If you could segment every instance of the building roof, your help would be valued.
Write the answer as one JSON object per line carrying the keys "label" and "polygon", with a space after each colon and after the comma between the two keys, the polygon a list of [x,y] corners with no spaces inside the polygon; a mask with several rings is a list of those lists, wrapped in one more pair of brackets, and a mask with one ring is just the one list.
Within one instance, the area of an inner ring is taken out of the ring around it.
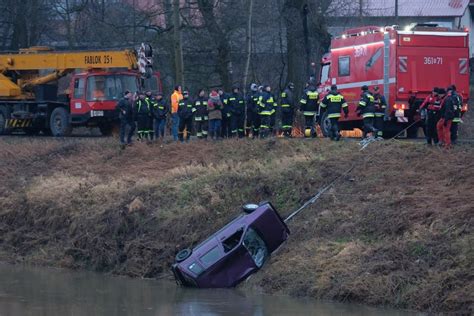
{"label": "building roof", "polygon": [[[458,17],[463,16],[468,6],[474,0],[398,0],[398,15],[401,17]],[[330,11],[330,15],[335,16],[360,16],[361,11],[363,16],[371,16],[376,17],[395,16],[395,6],[396,0],[335,0]]]}

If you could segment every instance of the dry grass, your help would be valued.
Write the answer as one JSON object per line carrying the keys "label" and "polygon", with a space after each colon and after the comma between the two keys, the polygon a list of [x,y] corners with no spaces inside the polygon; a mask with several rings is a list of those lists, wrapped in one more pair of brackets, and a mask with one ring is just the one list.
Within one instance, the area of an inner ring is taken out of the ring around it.
{"label": "dry grass", "polygon": [[[434,312],[443,311],[472,312],[474,275],[473,193],[469,190],[474,184],[473,147],[458,148],[448,153],[414,144],[400,143],[376,144],[363,154],[358,151],[355,142],[330,143],[325,140],[309,141],[301,140],[229,141],[218,143],[167,144],[162,147],[141,145],[120,152],[109,139],[72,140],[0,138],[0,177],[4,180],[0,186],[0,260],[19,261],[109,272],[137,277],[152,277],[167,272],[177,249],[197,243],[239,213],[239,207],[243,202],[271,200],[282,214],[287,214],[316,191],[356,161],[357,168],[290,224],[291,238],[265,268],[244,286],[262,288],[266,291],[424,310]],[[363,155],[376,151],[369,159]]]}

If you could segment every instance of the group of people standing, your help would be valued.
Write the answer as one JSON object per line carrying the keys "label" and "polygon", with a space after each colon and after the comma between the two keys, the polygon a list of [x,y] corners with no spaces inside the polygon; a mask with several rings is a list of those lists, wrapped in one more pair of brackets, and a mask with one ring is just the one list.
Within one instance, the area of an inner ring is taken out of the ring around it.
{"label": "group of people standing", "polygon": [[461,96],[456,91],[456,85],[451,85],[446,89],[437,87],[433,88],[432,94],[426,98],[419,108],[422,117],[425,121],[425,133],[428,146],[429,144],[441,145],[448,148],[457,141],[458,128],[463,113],[462,108],[463,101]]}
{"label": "group of people standing", "polygon": [[[188,141],[192,133],[200,139],[237,138],[249,137],[258,138],[266,138],[276,133],[276,113],[279,108],[281,123],[281,131],[284,137],[291,137],[296,112],[300,111],[304,119],[304,137],[317,137],[316,127],[323,115],[329,122],[328,136],[335,141],[340,140],[339,120],[343,114],[346,119],[349,114],[349,107],[344,97],[338,90],[337,85],[332,85],[327,94],[321,99],[315,85],[308,83],[304,90],[298,108],[294,96],[295,85],[290,82],[281,93],[278,104],[269,85],[262,86],[252,83],[247,97],[241,93],[239,87],[234,86],[231,93],[225,93],[222,89],[212,90],[208,95],[204,89],[199,90],[195,98],[191,98],[189,92],[176,85],[169,106],[161,93],[154,94],[150,92],[140,93],[135,97],[128,90],[117,106],[120,113],[121,125],[120,140],[123,145],[130,143],[136,127],[139,140],[152,140],[164,137],[167,119],[171,114],[171,133],[175,141]],[[432,95],[426,98],[419,110],[425,120],[425,133],[428,144],[440,142],[449,147],[456,139],[458,125],[461,120],[461,111],[462,99],[456,92],[456,87],[452,85],[445,89],[434,87]],[[360,99],[356,112],[363,120],[363,138],[375,138],[382,139],[386,114],[387,102],[377,85],[371,92],[367,86],[362,86]]]}

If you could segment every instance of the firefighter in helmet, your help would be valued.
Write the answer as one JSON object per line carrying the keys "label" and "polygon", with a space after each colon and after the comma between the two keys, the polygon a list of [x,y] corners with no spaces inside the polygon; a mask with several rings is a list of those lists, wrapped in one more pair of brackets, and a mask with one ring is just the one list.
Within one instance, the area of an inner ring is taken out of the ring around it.
{"label": "firefighter in helmet", "polygon": [[260,134],[259,132],[261,138],[265,138],[270,135],[272,119],[272,115],[274,114],[274,110],[276,102],[275,102],[273,94],[271,92],[271,88],[269,85],[265,85],[262,93],[259,99],[259,104],[260,110],[259,112],[261,121],[260,130]]}
{"label": "firefighter in helmet", "polygon": [[329,136],[331,140],[340,141],[339,120],[341,116],[341,109],[344,113],[344,117],[347,118],[348,114],[348,105],[344,97],[339,92],[336,85],[332,85],[329,93],[325,97],[322,101],[320,107],[322,112],[328,112],[327,116],[330,121],[330,127]]}
{"label": "firefighter in helmet", "polygon": [[281,105],[281,116],[283,135],[286,137],[291,137],[292,128],[294,115],[294,97],[293,93],[294,89],[294,84],[290,82],[285,89],[281,94],[280,107]]}
{"label": "firefighter in helmet", "polygon": [[189,99],[189,93],[186,89],[183,93],[183,99],[179,102],[178,106],[179,124],[178,138],[182,143],[184,140],[184,132],[186,129],[186,140],[187,142],[190,138],[192,131],[193,118],[193,114],[195,110],[193,102]]}
{"label": "firefighter in helmet", "polygon": [[362,91],[361,98],[358,105],[357,111],[358,115],[363,117],[363,138],[366,138],[368,134],[372,134],[371,137],[375,137],[377,134],[377,130],[374,126],[375,110],[374,101],[374,97],[370,91],[367,85],[363,85],[361,89]]}
{"label": "firefighter in helmet", "polygon": [[374,102],[375,110],[374,115],[375,113],[374,122],[374,126],[377,130],[377,137],[380,139],[384,138],[383,137],[384,119],[387,106],[386,100],[384,95],[381,94],[379,86],[375,86],[374,89]]}
{"label": "firefighter in helmet", "polygon": [[137,101],[135,102],[135,106],[134,108],[135,112],[135,116],[137,123],[137,131],[139,140],[147,140],[151,137],[150,133],[153,132],[151,128],[149,123],[153,116],[153,107],[150,103],[146,96],[144,92],[139,92],[139,96]]}
{"label": "firefighter in helmet", "polygon": [[245,114],[245,102],[243,97],[238,86],[233,86],[232,90],[232,94],[230,94],[227,100],[227,106],[231,114],[230,120],[231,124],[231,136],[234,137],[244,138]]}
{"label": "firefighter in helmet", "polygon": [[312,84],[310,84],[307,89],[306,88],[300,103],[300,109],[303,113],[305,120],[305,137],[313,137],[313,138],[317,137],[316,127],[316,123],[317,117],[319,110],[319,94],[316,89],[316,87]]}

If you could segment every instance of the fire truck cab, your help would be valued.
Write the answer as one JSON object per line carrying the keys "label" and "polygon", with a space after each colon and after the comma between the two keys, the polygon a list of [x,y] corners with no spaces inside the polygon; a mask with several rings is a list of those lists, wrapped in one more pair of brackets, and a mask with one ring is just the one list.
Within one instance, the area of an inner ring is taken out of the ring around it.
{"label": "fire truck cab", "polygon": [[[458,92],[463,98],[463,111],[467,111],[467,103],[469,95],[469,47],[467,30],[455,30],[439,27],[435,24],[417,24],[402,30],[397,26],[387,27],[370,26],[350,29],[332,40],[330,53],[323,56],[320,75],[319,93],[326,94],[332,84],[336,84],[339,90],[345,97],[349,105],[349,117],[340,121],[341,129],[348,130],[362,127],[362,118],[357,116],[356,111],[361,92],[361,87],[367,85],[371,91],[377,85],[387,101],[385,120],[384,135],[388,136],[398,133],[418,120],[419,116],[417,110],[423,101],[431,92],[434,87],[446,87],[451,84],[455,84]],[[407,137],[414,137],[424,124],[420,121],[408,130]],[[324,115],[321,120],[322,132],[327,133],[330,123]]]}

